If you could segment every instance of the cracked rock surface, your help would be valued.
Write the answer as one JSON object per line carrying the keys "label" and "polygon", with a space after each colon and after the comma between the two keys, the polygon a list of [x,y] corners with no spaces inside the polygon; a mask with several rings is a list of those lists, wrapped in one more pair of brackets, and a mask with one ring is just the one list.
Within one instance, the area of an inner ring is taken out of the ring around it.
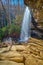
{"label": "cracked rock surface", "polygon": [[[43,40],[39,40],[37,39],[31,38],[29,42],[30,43],[23,44],[22,42],[22,45],[13,45],[10,51],[7,51],[8,49],[8,47],[0,48],[0,65],[43,65]],[[6,51],[7,52],[4,52],[2,51]]]}

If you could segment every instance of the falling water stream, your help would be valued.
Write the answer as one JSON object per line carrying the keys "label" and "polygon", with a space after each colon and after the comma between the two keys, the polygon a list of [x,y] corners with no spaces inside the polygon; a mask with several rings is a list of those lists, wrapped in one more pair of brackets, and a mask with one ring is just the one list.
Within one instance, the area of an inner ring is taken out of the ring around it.
{"label": "falling water stream", "polygon": [[20,38],[19,42],[27,42],[29,39],[31,35],[30,29],[31,25],[31,15],[30,8],[26,6],[26,8],[24,14],[22,25],[21,30]]}
{"label": "falling water stream", "polygon": [[[21,28],[21,32],[19,42],[26,42],[30,39],[31,35],[31,29],[30,31],[31,25],[31,15],[30,8],[26,6],[24,14],[23,20]],[[3,40],[8,43],[12,42],[12,38],[10,37]]]}

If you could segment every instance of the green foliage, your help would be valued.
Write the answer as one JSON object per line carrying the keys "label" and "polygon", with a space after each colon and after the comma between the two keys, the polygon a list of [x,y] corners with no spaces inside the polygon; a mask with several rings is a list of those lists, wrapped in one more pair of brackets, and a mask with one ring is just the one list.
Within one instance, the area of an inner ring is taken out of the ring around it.
{"label": "green foliage", "polygon": [[8,30],[8,28],[7,27],[3,27],[2,29],[3,33],[3,35],[7,34]]}
{"label": "green foliage", "polygon": [[21,26],[12,24],[9,26],[5,26],[7,27],[0,28],[0,40],[2,40],[4,36],[8,35],[6,34],[12,35],[10,34],[15,33],[20,34],[20,27]]}
{"label": "green foliage", "polygon": [[13,33],[15,28],[14,25],[15,24],[11,24],[8,30],[8,34],[12,34]]}
{"label": "green foliage", "polygon": [[0,28],[0,40],[4,39],[2,38],[8,35],[10,35],[14,33],[16,34],[20,34],[20,29],[21,29],[20,25],[22,24],[20,24],[22,17],[23,16],[20,17],[19,15],[17,18],[12,20],[12,24],[10,26],[6,26],[2,28]]}
{"label": "green foliage", "polygon": [[3,34],[1,27],[0,30],[0,40],[2,40]]}
{"label": "green foliage", "polygon": [[2,40],[2,38],[8,34],[8,30],[7,27],[2,27],[4,28],[0,28],[0,40]]}
{"label": "green foliage", "polygon": [[9,34],[16,33],[20,33],[20,26],[18,25],[11,24],[9,30],[8,28],[9,33],[8,31]]}
{"label": "green foliage", "polygon": [[22,24],[20,24],[22,20],[22,16],[20,15],[15,17],[17,18],[12,20],[12,24],[10,26],[8,31],[10,31],[8,33],[10,34],[15,33],[19,34],[20,32],[20,27],[21,29],[20,25]]}

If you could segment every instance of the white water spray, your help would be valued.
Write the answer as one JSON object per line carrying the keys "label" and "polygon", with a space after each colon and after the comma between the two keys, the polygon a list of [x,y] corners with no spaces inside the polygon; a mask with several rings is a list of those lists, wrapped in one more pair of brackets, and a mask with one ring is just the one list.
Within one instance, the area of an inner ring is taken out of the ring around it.
{"label": "white water spray", "polygon": [[22,25],[21,30],[20,38],[19,42],[27,42],[29,39],[31,35],[30,29],[31,27],[31,15],[30,8],[28,7],[26,7],[24,14]]}

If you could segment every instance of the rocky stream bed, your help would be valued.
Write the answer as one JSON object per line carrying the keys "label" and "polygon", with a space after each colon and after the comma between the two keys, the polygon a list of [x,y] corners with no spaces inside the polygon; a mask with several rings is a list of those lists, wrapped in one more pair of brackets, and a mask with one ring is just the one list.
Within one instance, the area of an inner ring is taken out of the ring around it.
{"label": "rocky stream bed", "polygon": [[[43,40],[38,39],[40,40],[33,38],[31,38],[29,42],[30,43],[24,44],[22,42],[22,45],[13,45],[10,51],[8,51],[9,47],[10,46],[6,47],[0,48],[0,65],[43,65]],[[7,52],[4,52],[5,51]]]}

